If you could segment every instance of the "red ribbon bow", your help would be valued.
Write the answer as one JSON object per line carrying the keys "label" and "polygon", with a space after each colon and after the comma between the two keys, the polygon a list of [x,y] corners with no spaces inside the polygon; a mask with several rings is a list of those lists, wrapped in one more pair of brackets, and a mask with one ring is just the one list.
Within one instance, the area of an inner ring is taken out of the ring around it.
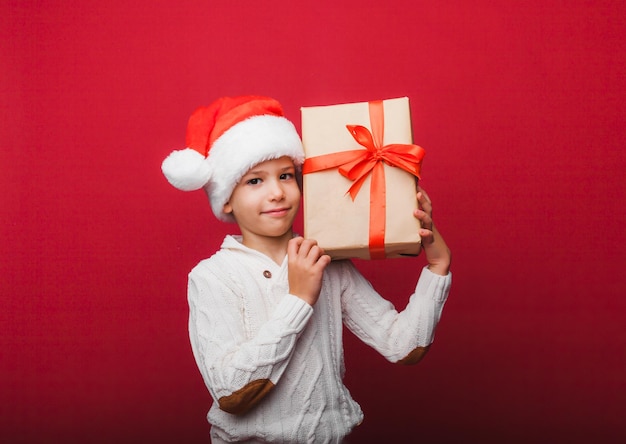
{"label": "red ribbon bow", "polygon": [[383,162],[388,165],[401,168],[419,178],[424,151],[420,146],[412,144],[395,144],[383,145],[384,135],[384,110],[382,101],[373,101],[368,104],[372,133],[365,127],[358,125],[347,125],[346,127],[357,142],[365,148],[334,153],[318,156],[306,159],[303,166],[303,175],[332,168],[338,168],[339,173],[353,182],[348,191],[353,201],[370,172],[372,175],[370,186],[370,213],[369,244],[370,258],[375,259],[385,258],[384,241],[385,237],[386,215],[385,175]]}

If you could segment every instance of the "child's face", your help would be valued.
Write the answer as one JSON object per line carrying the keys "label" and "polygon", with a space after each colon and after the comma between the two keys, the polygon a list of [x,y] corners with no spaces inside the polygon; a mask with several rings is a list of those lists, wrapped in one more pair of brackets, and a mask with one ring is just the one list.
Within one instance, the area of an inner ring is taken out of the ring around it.
{"label": "child's face", "polygon": [[298,211],[301,193],[296,178],[296,171],[292,158],[284,156],[278,159],[269,160],[258,164],[249,170],[242,178],[235,188],[229,200],[224,206],[224,212],[233,215],[240,228],[245,242],[254,238],[274,238],[284,236],[291,237],[293,221]]}

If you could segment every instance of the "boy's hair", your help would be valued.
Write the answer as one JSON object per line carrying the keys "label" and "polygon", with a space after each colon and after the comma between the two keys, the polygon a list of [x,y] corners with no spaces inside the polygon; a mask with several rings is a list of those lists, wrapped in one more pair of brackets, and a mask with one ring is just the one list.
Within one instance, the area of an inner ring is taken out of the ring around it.
{"label": "boy's hair", "polygon": [[188,123],[185,149],[172,152],[162,163],[163,174],[174,187],[184,191],[190,191],[204,188],[208,195],[213,212],[218,219],[230,222],[234,221],[231,215],[223,212],[223,207],[230,197],[234,188],[244,174],[255,165],[264,161],[287,156],[292,158],[296,167],[300,167],[304,160],[304,152],[300,138],[293,124],[285,118],[281,105],[272,98],[257,96],[222,97],[207,107],[199,107],[191,116]]}

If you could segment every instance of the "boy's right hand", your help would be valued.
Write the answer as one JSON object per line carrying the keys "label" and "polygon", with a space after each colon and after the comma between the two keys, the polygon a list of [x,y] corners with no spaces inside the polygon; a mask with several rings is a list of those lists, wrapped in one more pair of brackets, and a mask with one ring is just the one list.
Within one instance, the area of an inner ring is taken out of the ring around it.
{"label": "boy's right hand", "polygon": [[288,271],[289,293],[302,299],[312,306],[317,302],[321,288],[323,274],[324,270],[331,260],[330,256],[324,254],[323,249],[317,245],[315,240],[306,240],[301,237],[295,237],[289,241],[287,250],[288,258]]}

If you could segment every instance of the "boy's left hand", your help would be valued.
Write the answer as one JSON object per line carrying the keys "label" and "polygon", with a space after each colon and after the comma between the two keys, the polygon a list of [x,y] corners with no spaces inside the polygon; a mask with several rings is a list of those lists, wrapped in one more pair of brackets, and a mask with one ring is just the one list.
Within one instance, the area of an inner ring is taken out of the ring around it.
{"label": "boy's left hand", "polygon": [[442,275],[447,275],[449,271],[451,259],[451,253],[443,238],[434,225],[432,217],[432,202],[424,190],[418,186],[417,193],[418,208],[414,212],[414,216],[420,221],[421,225],[419,232],[424,252],[428,261],[428,267],[432,272]]}

